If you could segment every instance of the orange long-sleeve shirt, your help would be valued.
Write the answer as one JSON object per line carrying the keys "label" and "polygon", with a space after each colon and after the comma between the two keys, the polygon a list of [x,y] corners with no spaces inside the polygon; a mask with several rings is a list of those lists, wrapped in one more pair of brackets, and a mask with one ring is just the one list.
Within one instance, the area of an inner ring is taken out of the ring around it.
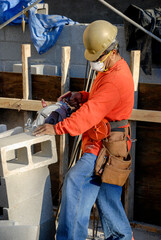
{"label": "orange long-sleeve shirt", "polygon": [[60,122],[55,125],[55,130],[58,135],[68,133],[73,136],[82,134],[82,148],[83,152],[94,153],[92,154],[98,155],[102,145],[102,141],[93,141],[88,135],[87,131],[92,127],[100,122],[104,118],[109,121],[113,121],[127,119],[130,117],[133,108],[134,100],[134,85],[132,75],[128,66],[124,59],[122,59],[117,62],[106,72],[99,72],[92,86],[90,93],[82,91],[82,106],[75,112],[69,117]]}

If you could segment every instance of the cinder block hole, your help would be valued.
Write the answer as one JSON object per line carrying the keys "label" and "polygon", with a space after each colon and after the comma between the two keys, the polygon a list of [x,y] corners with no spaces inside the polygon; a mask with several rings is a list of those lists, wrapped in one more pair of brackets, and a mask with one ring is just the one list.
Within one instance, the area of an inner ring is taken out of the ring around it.
{"label": "cinder block hole", "polygon": [[37,144],[33,144],[31,147],[33,151],[32,152],[32,159],[33,163],[38,163],[43,161],[48,160],[52,158],[52,144],[50,140],[48,140]]}
{"label": "cinder block hole", "polygon": [[3,213],[3,207],[0,207],[0,214],[2,217]]}
{"label": "cinder block hole", "polygon": [[25,147],[21,147],[23,148],[8,150],[6,153],[6,158],[7,166],[9,171],[15,170],[15,169],[23,167],[26,165],[28,165],[28,159],[27,148]]}

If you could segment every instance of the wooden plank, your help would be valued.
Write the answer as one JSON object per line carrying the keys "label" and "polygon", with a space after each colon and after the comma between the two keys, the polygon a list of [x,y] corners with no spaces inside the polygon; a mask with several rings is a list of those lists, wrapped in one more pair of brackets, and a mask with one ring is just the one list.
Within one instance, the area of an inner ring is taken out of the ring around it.
{"label": "wooden plank", "polygon": [[[43,98],[47,101],[52,101],[56,102],[58,97],[61,95],[61,77],[57,76],[53,76],[41,75],[33,74],[31,75],[32,83],[32,99],[39,100]],[[0,97],[17,98],[21,99],[23,98],[22,87],[22,75],[21,73],[1,72],[0,73]]]}
{"label": "wooden plank", "polygon": [[[134,202],[134,195],[135,171],[135,151],[136,145],[135,147],[135,142],[133,142],[130,152],[132,157],[132,167],[131,165],[132,171],[124,187],[125,188],[124,201],[124,205],[125,211],[127,215],[129,220],[133,220]],[[138,102],[138,85],[139,81],[140,65],[140,51],[131,51],[131,59],[130,66],[131,72],[133,76],[134,82],[134,108],[137,108]],[[136,138],[136,122],[130,122],[131,128],[131,138],[134,139]],[[132,120],[132,118],[129,119]]]}
{"label": "wooden plank", "polygon": [[[61,187],[63,183],[64,176],[67,171],[68,167],[69,149],[69,136],[66,134],[64,134],[60,136],[60,150],[59,169],[59,187]],[[69,91],[69,82],[70,84],[69,71],[70,61],[71,47],[67,46],[66,47],[62,47],[62,52],[61,71],[61,95],[68,91]],[[59,197],[61,197],[61,190],[60,193]]]}
{"label": "wooden plank", "polygon": [[47,101],[54,101],[56,102],[58,97],[61,95],[61,78],[60,76],[56,76],[38,75],[32,75],[32,93],[33,99],[37,100],[41,100],[42,98],[46,100]]}
{"label": "wooden plank", "polygon": [[29,95],[31,98],[31,92],[30,94],[31,89],[28,87],[32,84],[29,83],[29,73],[28,58],[31,57],[31,45],[29,44],[22,44],[22,72],[23,88],[23,99],[29,99]]}
{"label": "wooden plank", "polygon": [[22,74],[20,73],[2,72],[0,72],[0,97],[18,98],[23,98],[22,87]]}
{"label": "wooden plank", "polygon": [[[23,99],[28,100],[28,99],[32,99],[32,90],[31,77],[30,66],[28,62],[28,58],[31,57],[31,45],[29,44],[22,44],[21,48],[22,60],[22,79],[23,95]],[[24,112],[23,115],[24,126],[28,121],[28,119],[34,120],[32,118],[32,113],[30,112]]]}
{"label": "wooden plank", "polygon": [[[42,109],[42,105],[41,101],[35,100],[29,100],[13,98],[0,98],[0,108],[9,109],[15,109],[19,111],[21,110],[32,111],[37,111],[41,109]],[[55,102],[52,102],[46,101],[47,105],[53,104]]]}
{"label": "wooden plank", "polygon": [[161,84],[155,84],[143,83],[139,83],[139,87],[138,102],[138,107],[139,109],[150,110],[161,111],[160,97],[161,93]]}
{"label": "wooden plank", "polygon": [[[41,101],[37,100],[28,100],[16,98],[10,98],[0,97],[0,108],[7,109],[25,110],[28,111],[37,111],[41,109],[42,107]],[[147,110],[133,109],[130,119],[131,121],[135,121],[152,122],[161,123],[161,112],[159,111]],[[47,105],[49,105],[55,103],[55,101],[46,101]]]}
{"label": "wooden plank", "polygon": [[137,132],[136,139],[137,137],[136,154],[136,162],[135,169],[136,167],[135,178],[135,202],[134,209],[135,207],[134,215],[134,219],[140,222],[144,222],[161,226],[161,200],[160,202],[161,196],[161,148],[161,124],[153,123],[149,123],[137,122]]}
{"label": "wooden plank", "polygon": [[161,234],[161,227],[159,226],[148,224],[146,224],[138,222],[130,222],[131,227],[134,228],[145,230],[145,231],[155,233]]}
{"label": "wooden plank", "polygon": [[134,121],[138,121],[149,122],[161,123],[161,111],[146,110],[138,109],[133,109],[130,119],[130,120]]}

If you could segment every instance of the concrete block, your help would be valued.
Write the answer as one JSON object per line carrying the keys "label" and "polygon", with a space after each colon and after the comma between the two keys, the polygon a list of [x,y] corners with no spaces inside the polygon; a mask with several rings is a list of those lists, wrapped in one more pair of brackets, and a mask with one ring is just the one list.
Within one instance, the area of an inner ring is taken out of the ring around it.
{"label": "concrete block", "polygon": [[[58,67],[55,65],[39,64],[37,65],[31,65],[31,74],[35,74],[46,75],[54,76],[58,74]],[[21,63],[19,64],[14,64],[13,67],[13,72],[21,73],[22,71],[22,65]]]}
{"label": "concrete block", "polygon": [[[0,46],[1,60],[5,60],[9,61],[12,60],[16,61],[17,59],[17,61],[21,59],[21,43],[13,42],[9,42],[5,41],[7,42],[1,42]],[[12,52],[11,50],[12,48]]]}
{"label": "concrete block", "polygon": [[0,32],[0,41],[5,41],[5,38],[4,29],[1,29]]}
{"label": "concrete block", "polygon": [[59,71],[58,66],[54,65],[46,65],[48,64],[44,65],[43,74],[44,75],[54,76],[59,75]]}
{"label": "concrete block", "polygon": [[85,76],[86,69],[86,65],[72,65],[70,69],[70,75],[71,77],[80,78],[84,78]]}
{"label": "concrete block", "polygon": [[6,131],[7,130],[7,126],[4,124],[0,124],[0,134]]}
{"label": "concrete block", "polygon": [[71,37],[72,26],[70,25],[65,25],[63,28],[63,29],[57,40],[57,42],[58,44],[63,46],[67,46],[72,44]]}
{"label": "concrete block", "polygon": [[[23,34],[22,29],[21,23],[20,25],[16,25],[10,26],[9,25],[5,27],[5,39],[7,43],[8,41],[10,45],[11,42],[15,42],[23,44],[23,43],[27,44],[28,43],[32,43],[31,37],[30,36],[30,32],[28,24],[25,25],[25,31]],[[21,50],[21,44],[20,46],[20,52]],[[19,60],[21,59],[20,57]]]}
{"label": "concrete block", "polygon": [[7,131],[7,129],[6,124],[5,126],[4,124],[4,129],[6,129],[6,130],[2,131],[1,132],[1,127],[2,123],[0,126],[0,138],[2,138],[14,135],[20,133],[24,132],[23,131],[23,128],[22,127],[18,127],[11,129]]}
{"label": "concrete block", "polygon": [[4,66],[3,61],[0,60],[0,70],[1,72],[5,70],[4,69],[3,64]]}
{"label": "concrete block", "polygon": [[3,208],[3,212],[0,216],[0,220],[6,220],[15,221],[22,225],[40,225],[47,221],[53,217],[53,209],[51,191],[49,188],[46,192],[43,192],[25,201],[24,201],[12,208]]}
{"label": "concrete block", "polygon": [[[20,172],[24,172],[32,169],[42,167],[57,162],[57,153],[56,149],[55,136],[49,135],[40,136],[38,137],[32,136],[30,132],[26,133],[22,133],[11,136],[4,138],[0,141],[0,176],[5,177],[10,176],[8,175],[16,174]],[[12,159],[10,159],[10,152],[11,152],[15,150],[15,154],[16,158]],[[41,149],[37,150],[39,151],[35,150],[33,153],[32,149],[36,149],[37,146]]]}
{"label": "concrete block", "polygon": [[50,219],[40,225],[40,229],[39,240],[52,240],[54,239],[55,231],[56,231],[55,227],[55,223],[53,218],[51,219]]}
{"label": "concrete block", "polygon": [[5,220],[1,220],[0,223],[0,227],[2,227],[7,226],[5,227],[9,226],[12,226],[19,225],[19,223],[14,221]]}
{"label": "concrete block", "polygon": [[25,201],[36,195],[37,195],[42,192],[45,192],[51,189],[50,174],[48,167],[49,166],[45,166],[43,167],[31,170],[25,172],[21,172],[17,174],[6,177],[5,178],[1,177],[0,180],[1,184],[0,185],[0,207],[7,208],[12,208],[24,201]]}
{"label": "concrete block", "polygon": [[146,75],[143,71],[141,67],[140,70],[140,75],[139,82],[148,83],[152,84],[150,83],[157,84],[161,84],[161,77],[160,79],[161,73],[161,68],[153,68],[152,71],[152,75]]}
{"label": "concrete block", "polygon": [[3,71],[6,72],[12,72],[13,70],[13,64],[17,64],[18,61],[12,61],[14,60],[10,61],[7,60],[3,62]]}
{"label": "concrete block", "polygon": [[[2,138],[14,135],[20,133],[24,132],[23,131],[23,128],[21,127],[18,127],[11,129],[7,131],[0,133],[0,138]],[[15,157],[15,151],[14,150],[12,151],[12,150],[6,153],[7,155],[7,159],[14,159]]]}
{"label": "concrete block", "polygon": [[79,44],[83,45],[83,35],[84,31],[88,25],[89,24],[75,24],[77,25],[73,25],[69,26],[71,27],[71,38],[70,43],[75,44]]}
{"label": "concrete block", "polygon": [[72,45],[71,54],[71,65],[75,64],[74,65],[77,63],[77,65],[81,64],[81,65],[85,64],[84,65],[86,64],[86,60],[84,56],[84,52],[85,50],[84,45],[78,44],[80,45],[74,44],[76,45]]}
{"label": "concrete block", "polygon": [[1,227],[0,225],[0,240],[32,240],[39,240],[39,226],[19,226],[15,225],[17,226],[5,226]]}

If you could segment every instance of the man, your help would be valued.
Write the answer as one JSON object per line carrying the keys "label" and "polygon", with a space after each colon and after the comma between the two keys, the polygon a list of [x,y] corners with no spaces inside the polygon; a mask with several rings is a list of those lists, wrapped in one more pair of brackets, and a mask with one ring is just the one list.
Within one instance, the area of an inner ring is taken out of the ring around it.
{"label": "man", "polygon": [[[109,122],[119,122],[129,118],[133,109],[134,97],[134,87],[132,75],[126,62],[121,57],[118,50],[118,43],[116,39],[117,32],[117,28],[108,22],[103,20],[98,20],[88,25],[83,34],[83,40],[85,48],[85,58],[90,61],[91,67],[98,72],[92,87],[90,93],[84,91],[73,93],[70,99],[70,104],[75,107],[79,101],[81,107],[69,117],[55,125],[46,124],[37,128],[33,135],[56,134],[60,135],[68,133],[73,136],[82,134],[82,147],[83,155],[66,175],[63,187],[61,207],[59,219],[59,223],[57,233],[57,240],[85,240],[87,236],[90,213],[92,207],[96,199],[105,236],[106,239],[132,240],[132,232],[120,200],[122,187],[114,184],[104,183],[101,184],[100,178],[94,174],[95,163],[102,147],[102,139],[93,139],[90,135],[90,131],[93,127],[99,125],[103,119]],[[123,128],[128,126],[120,126]]]}

